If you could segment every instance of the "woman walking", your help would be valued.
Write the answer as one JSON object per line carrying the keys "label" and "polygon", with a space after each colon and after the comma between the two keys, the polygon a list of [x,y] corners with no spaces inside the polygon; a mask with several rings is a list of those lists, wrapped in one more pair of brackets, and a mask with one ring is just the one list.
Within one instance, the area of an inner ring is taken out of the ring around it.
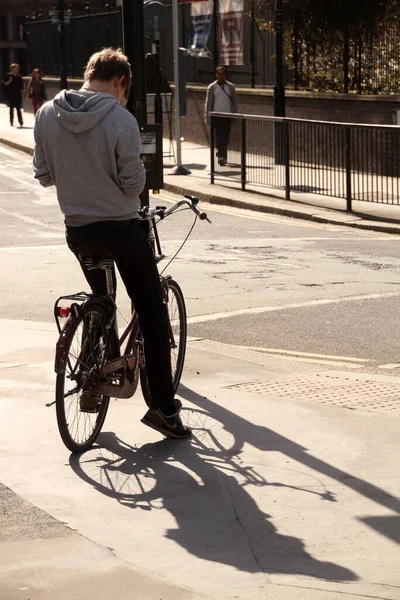
{"label": "woman walking", "polygon": [[36,68],[33,70],[31,78],[28,85],[28,95],[32,102],[33,108],[33,112],[35,116],[38,110],[47,99],[46,96],[45,84],[40,73],[40,70]]}

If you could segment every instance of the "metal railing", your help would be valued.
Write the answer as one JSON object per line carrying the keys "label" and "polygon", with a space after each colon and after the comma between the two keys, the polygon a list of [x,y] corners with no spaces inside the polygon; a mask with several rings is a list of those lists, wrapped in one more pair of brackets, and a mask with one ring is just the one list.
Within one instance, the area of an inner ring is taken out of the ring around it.
{"label": "metal railing", "polygon": [[[211,184],[217,176],[239,181],[243,191],[248,183],[284,189],[286,199],[290,199],[291,191],[309,193],[345,199],[347,211],[352,211],[352,200],[400,205],[400,126],[364,125],[235,114],[211,113]],[[216,150],[222,147],[222,153],[228,138],[227,155],[216,158]]]}

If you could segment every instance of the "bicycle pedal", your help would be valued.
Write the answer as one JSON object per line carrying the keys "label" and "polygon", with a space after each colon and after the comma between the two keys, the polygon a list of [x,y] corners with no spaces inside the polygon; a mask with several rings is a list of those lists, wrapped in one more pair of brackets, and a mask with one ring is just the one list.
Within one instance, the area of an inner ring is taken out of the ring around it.
{"label": "bicycle pedal", "polygon": [[80,411],[85,413],[89,413],[93,414],[98,412],[101,404],[102,398],[101,394],[94,393],[90,391],[86,391],[81,394],[80,399]]}

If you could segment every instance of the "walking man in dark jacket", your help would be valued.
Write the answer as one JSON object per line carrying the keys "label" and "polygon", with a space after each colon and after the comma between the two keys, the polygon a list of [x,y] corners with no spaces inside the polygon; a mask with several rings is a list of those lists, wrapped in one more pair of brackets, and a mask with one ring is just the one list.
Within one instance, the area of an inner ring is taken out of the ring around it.
{"label": "walking man in dark jacket", "polygon": [[19,64],[11,64],[9,74],[8,72],[4,81],[4,92],[5,92],[10,110],[10,125],[13,126],[14,120],[14,108],[16,109],[18,121],[21,127],[23,126],[22,110],[22,102],[25,96],[25,89],[23,80],[19,72]]}
{"label": "walking man in dark jacket", "polygon": [[[205,105],[205,115],[207,123],[210,124],[210,112],[233,113],[237,113],[237,100],[235,86],[230,82],[226,80],[226,73],[223,65],[216,68],[216,81],[208,87]],[[231,125],[231,119],[223,117],[215,119],[215,127],[218,162],[222,166],[226,165],[227,159],[227,154]]]}

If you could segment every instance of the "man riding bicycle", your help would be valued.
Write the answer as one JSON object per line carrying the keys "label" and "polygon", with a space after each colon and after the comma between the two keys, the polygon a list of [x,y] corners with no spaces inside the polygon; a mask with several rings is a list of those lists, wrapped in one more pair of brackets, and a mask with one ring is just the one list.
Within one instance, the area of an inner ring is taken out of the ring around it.
{"label": "man riding bicycle", "polygon": [[[144,340],[146,368],[151,396],[151,407],[142,419],[143,423],[169,437],[184,438],[191,436],[190,429],[184,426],[179,415],[180,402],[174,399],[171,369],[169,331],[156,262],[145,232],[139,220],[140,194],[144,188],[146,177],[144,167],[140,157],[142,143],[136,118],[121,106],[128,96],[132,78],[130,63],[121,51],[108,48],[91,56],[85,70],[83,87],[78,91],[61,91],[53,100],[43,105],[37,113],[34,131],[35,140],[34,175],[44,187],[55,185],[59,204],[65,218],[67,244],[78,259],[84,274],[95,295],[107,294],[105,273],[101,270],[88,270],[80,259],[84,255],[113,258],[137,312]],[[81,412],[93,412],[102,399],[98,394],[85,390],[80,399]]]}

